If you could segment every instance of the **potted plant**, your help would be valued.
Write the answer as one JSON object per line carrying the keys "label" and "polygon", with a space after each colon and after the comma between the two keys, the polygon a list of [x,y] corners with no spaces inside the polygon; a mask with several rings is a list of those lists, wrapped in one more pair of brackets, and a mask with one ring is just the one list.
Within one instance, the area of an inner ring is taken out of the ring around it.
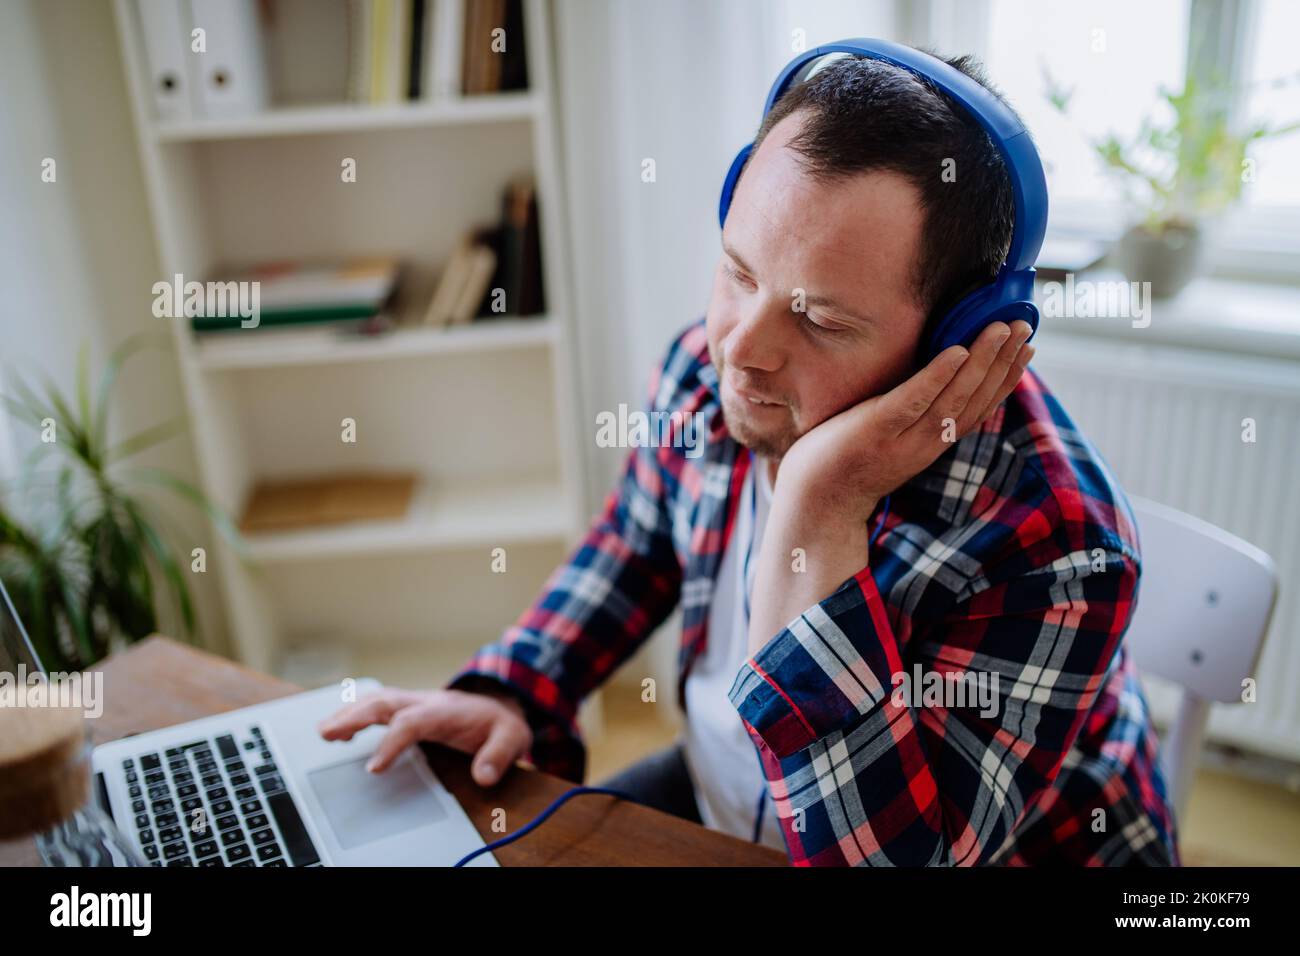
{"label": "potted plant", "polygon": [[180,432],[180,421],[163,422],[117,442],[109,435],[108,408],[113,386],[122,365],[148,342],[137,335],[113,353],[93,395],[84,347],[78,361],[75,402],[50,384],[38,392],[11,372],[8,393],[0,398],[15,420],[35,429],[42,437],[0,499],[0,576],[47,670],[79,670],[90,666],[119,645],[139,640],[157,630],[159,604],[171,604],[184,637],[196,634],[196,619],[187,577],[190,572],[190,548],[176,549],[168,540],[161,517],[141,494],[150,487],[175,495],[206,511],[233,542],[239,538],[228,518],[191,485],[162,470],[131,464],[137,456]]}
{"label": "potted plant", "polygon": [[[1251,124],[1243,130],[1232,129],[1229,120],[1230,89],[1221,83],[1205,90],[1190,76],[1180,94],[1161,88],[1159,94],[1163,108],[1144,118],[1137,133],[1127,141],[1112,133],[1090,144],[1105,168],[1119,180],[1129,208],[1137,212],[1114,250],[1114,261],[1131,281],[1149,281],[1153,296],[1172,297],[1197,275],[1203,260],[1205,221],[1238,201],[1246,178],[1248,148],[1255,142],[1299,129],[1300,122],[1274,128],[1266,123]],[[1063,89],[1044,67],[1048,102],[1066,116],[1072,92]]]}

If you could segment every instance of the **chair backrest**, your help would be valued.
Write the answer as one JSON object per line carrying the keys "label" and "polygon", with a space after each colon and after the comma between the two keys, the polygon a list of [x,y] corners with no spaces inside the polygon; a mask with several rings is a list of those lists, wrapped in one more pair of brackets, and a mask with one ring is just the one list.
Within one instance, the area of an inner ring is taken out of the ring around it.
{"label": "chair backrest", "polygon": [[1241,702],[1244,679],[1253,677],[1276,597],[1277,583],[1274,564],[1267,553],[1207,522],[1153,501],[1129,497],[1138,521],[1142,564],[1137,606],[1125,639],[1140,670],[1165,678],[1204,700],[1223,702]]}
{"label": "chair backrest", "polygon": [[1142,567],[1137,604],[1125,639],[1139,671],[1169,680],[1183,689],[1179,710],[1161,741],[1160,756],[1176,820],[1183,820],[1212,702],[1241,703],[1244,679],[1256,677],[1256,667],[1276,599],[1276,570],[1265,552],[1207,522],[1158,503],[1130,496],[1139,527]]}

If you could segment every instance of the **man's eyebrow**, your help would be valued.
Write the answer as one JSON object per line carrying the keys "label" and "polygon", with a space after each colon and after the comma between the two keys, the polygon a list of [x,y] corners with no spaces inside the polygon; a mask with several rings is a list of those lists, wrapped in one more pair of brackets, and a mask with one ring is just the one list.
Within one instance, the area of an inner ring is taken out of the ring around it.
{"label": "man's eyebrow", "polygon": [[[875,325],[875,320],[871,317],[856,312],[843,306],[833,299],[822,295],[804,295],[804,306],[821,307],[826,308],[848,320],[865,325]],[[753,274],[754,270],[747,264],[734,248],[724,240],[722,244],[723,252],[730,258],[745,272]]]}
{"label": "man's eyebrow", "polygon": [[724,240],[722,244],[723,252],[730,258],[744,271],[750,273],[755,272],[743,259],[736,250],[732,247]]}

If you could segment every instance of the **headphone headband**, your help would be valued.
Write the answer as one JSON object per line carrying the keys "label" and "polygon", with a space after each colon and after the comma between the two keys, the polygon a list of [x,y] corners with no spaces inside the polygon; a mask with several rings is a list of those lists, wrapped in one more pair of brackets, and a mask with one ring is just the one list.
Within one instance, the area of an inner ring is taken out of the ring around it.
{"label": "headphone headband", "polygon": [[[1013,112],[980,83],[934,56],[901,44],[873,38],[852,38],[817,47],[803,53],[786,66],[772,87],[764,108],[764,117],[793,83],[804,78],[801,74],[814,61],[829,54],[842,53],[888,62],[927,80],[966,109],[986,133],[1003,158],[1011,184],[1015,209],[1015,220],[1009,252],[1003,269],[1017,272],[1032,268],[1041,248],[1047,226],[1048,198],[1044,172],[1040,158],[1028,132]],[[742,162],[740,157],[729,178],[733,185]],[[723,195],[730,200],[729,191]]]}

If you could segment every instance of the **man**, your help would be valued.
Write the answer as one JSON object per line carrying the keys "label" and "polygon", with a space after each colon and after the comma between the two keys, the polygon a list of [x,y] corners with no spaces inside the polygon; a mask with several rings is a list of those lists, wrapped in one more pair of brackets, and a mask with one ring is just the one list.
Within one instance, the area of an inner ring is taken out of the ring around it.
{"label": "man", "polygon": [[[1176,862],[1174,833],[1143,695],[1121,641],[1135,598],[1140,561],[1133,516],[1104,464],[1028,364],[1027,324],[988,326],[968,350],[954,346],[921,367],[930,325],[969,289],[990,280],[1008,252],[1013,218],[1009,178],[991,142],[966,113],[906,70],[850,57],[789,91],[766,117],[733,198],[706,318],[677,338],[651,388],[651,411],[704,422],[703,452],[666,443],[631,451],[622,480],[579,548],[501,642],[483,649],[445,691],[385,691],[340,712],[321,727],[326,738],[346,738],[372,722],[390,725],[371,765],[378,772],[417,739],[435,740],[474,754],[472,774],[488,787],[519,757],[579,781],[585,757],[573,723],[578,706],[680,603],[684,615],[679,677],[688,726],[682,744],[640,763],[610,782],[650,805],[786,849],[793,863],[810,865],[1163,864]],[[984,82],[970,60],[948,62]],[[955,160],[956,183],[940,175]]]}

